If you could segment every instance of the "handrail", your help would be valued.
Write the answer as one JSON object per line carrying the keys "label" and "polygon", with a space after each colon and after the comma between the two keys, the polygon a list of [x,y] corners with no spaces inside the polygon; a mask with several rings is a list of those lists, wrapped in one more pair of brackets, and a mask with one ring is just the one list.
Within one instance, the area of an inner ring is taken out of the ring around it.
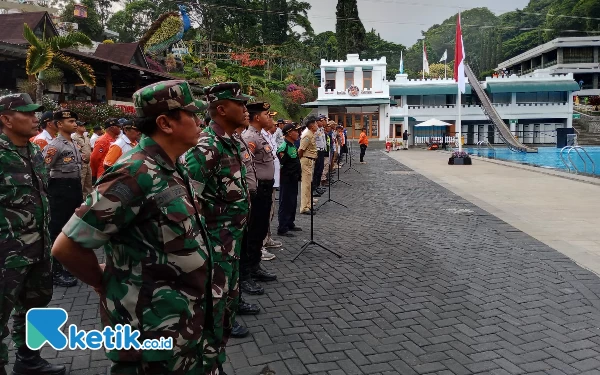
{"label": "handrail", "polygon": [[484,141],[480,141],[477,143],[478,151],[478,155],[482,144],[486,144],[485,145],[492,150],[493,154],[493,158],[496,159],[496,151],[493,145],[487,140],[482,140]]}
{"label": "handrail", "polygon": [[[595,174],[595,163],[587,151],[583,147],[579,146],[566,146],[561,149],[560,156],[562,162],[567,168],[570,173],[572,168],[577,174],[582,173],[573,161],[571,157],[571,152],[575,151],[576,153],[582,161],[584,165],[583,172],[587,174],[587,163],[584,157],[580,152],[581,150],[585,156],[590,161],[591,165],[591,174]],[[567,150],[567,158],[569,162],[565,161],[563,154]]]}
{"label": "handrail", "polygon": [[480,83],[467,63],[465,65],[465,72],[471,85],[482,104],[482,109],[484,113],[492,122],[498,131],[500,136],[509,149],[516,152],[537,152],[537,148],[528,147],[517,140],[508,127],[504,122],[492,104],[489,98],[484,91]]}

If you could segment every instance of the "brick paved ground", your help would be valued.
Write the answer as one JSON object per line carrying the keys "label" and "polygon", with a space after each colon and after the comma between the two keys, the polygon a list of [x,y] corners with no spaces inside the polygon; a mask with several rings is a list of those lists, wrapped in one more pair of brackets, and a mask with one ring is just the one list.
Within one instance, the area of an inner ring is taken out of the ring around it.
{"label": "brick paved ground", "polygon": [[[313,246],[294,263],[289,260],[308,238],[308,231],[291,240],[285,239],[283,251],[274,251],[278,258],[265,264],[281,278],[279,282],[265,284],[267,293],[259,298],[247,297],[264,308],[260,316],[240,318],[253,334],[244,340],[231,340],[226,370],[231,375],[257,374],[267,364],[278,374],[407,374],[600,374],[600,281],[597,276],[579,267],[568,258],[376,151],[367,153],[368,165],[355,165],[362,175],[352,171],[341,175],[352,187],[339,184],[333,188],[333,198],[349,206],[348,210],[328,202],[315,217],[317,242],[344,252],[340,260]],[[71,321],[85,328],[98,327],[97,298],[88,287],[66,290],[57,288],[53,304],[68,309]],[[55,352],[44,348],[44,355],[53,361],[68,364],[72,374],[105,374],[108,363],[101,352]],[[309,230],[308,216],[301,215],[297,223]]]}

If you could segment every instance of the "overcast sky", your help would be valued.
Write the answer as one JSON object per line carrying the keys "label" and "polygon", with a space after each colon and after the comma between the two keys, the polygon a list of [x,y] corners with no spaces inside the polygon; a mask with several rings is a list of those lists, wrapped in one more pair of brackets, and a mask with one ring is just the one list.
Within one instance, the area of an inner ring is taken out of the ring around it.
{"label": "overcast sky", "polygon": [[[529,0],[442,0],[358,0],[359,15],[367,31],[373,28],[380,33],[383,39],[403,44],[409,48],[421,35],[421,30],[426,30],[433,25],[440,23],[460,10],[470,9],[474,7],[487,7],[497,15],[517,9],[521,9],[528,4]],[[312,8],[308,14],[313,27],[316,33],[330,30],[335,32],[335,16],[337,0],[304,0],[311,4]]]}

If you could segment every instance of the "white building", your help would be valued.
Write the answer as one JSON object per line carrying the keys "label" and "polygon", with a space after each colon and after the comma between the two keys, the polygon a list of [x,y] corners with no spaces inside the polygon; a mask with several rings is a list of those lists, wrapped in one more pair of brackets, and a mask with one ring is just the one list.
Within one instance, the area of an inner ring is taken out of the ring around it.
{"label": "white building", "polygon": [[[357,138],[362,128],[366,128],[369,137],[381,140],[388,138],[399,138],[406,128],[411,135],[409,143],[421,143],[430,136],[455,135],[455,126],[423,129],[413,127],[419,123],[434,118],[453,124],[457,121],[456,95],[458,85],[451,79],[408,80],[407,75],[399,74],[394,81],[387,81],[385,76],[386,68],[386,57],[376,60],[361,60],[355,53],[343,61],[321,61],[321,81],[317,100],[303,106],[317,109],[318,114],[323,114],[346,127],[350,138]],[[542,69],[527,76],[489,77],[481,84],[502,118],[518,138],[525,143],[540,144],[555,142],[555,128],[572,127],[573,107],[572,92],[579,89],[571,74],[552,75]],[[484,139],[494,143],[502,143],[481,107],[479,98],[471,90],[471,86],[467,84],[467,92],[462,98],[462,130],[467,144],[474,144]]]}

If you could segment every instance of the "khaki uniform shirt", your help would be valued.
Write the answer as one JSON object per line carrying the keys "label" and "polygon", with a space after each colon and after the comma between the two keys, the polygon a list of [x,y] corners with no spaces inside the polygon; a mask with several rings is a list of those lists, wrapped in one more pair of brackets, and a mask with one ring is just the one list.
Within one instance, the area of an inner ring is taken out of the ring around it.
{"label": "khaki uniform shirt", "polygon": [[307,128],[305,132],[303,132],[301,140],[299,150],[304,150],[303,157],[313,158],[313,159],[317,158],[317,150],[315,134]]}
{"label": "khaki uniform shirt", "polygon": [[81,153],[82,160],[84,164],[85,164],[89,163],[91,154],[92,148],[90,141],[86,136],[77,134],[78,133],[74,133],[72,138],[76,143],[79,147],[79,150]]}

